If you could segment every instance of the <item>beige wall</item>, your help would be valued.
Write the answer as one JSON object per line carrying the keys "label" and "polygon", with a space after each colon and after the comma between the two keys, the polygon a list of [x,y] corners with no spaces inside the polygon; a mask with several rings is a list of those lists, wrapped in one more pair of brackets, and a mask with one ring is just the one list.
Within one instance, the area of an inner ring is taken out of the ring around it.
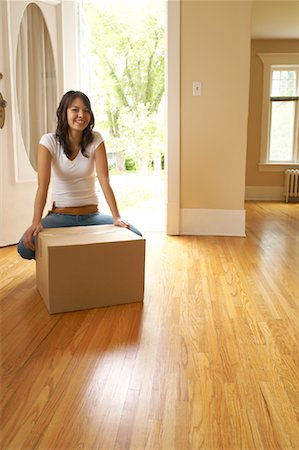
{"label": "beige wall", "polygon": [[[212,209],[244,209],[245,172],[250,61],[250,34],[251,6],[250,2],[221,2],[187,1],[183,0],[181,4],[181,208]],[[202,81],[202,97],[192,97],[192,81]]]}
{"label": "beige wall", "polygon": [[282,40],[259,39],[252,40],[251,49],[250,89],[248,124],[247,149],[246,170],[246,186],[277,186],[282,187],[284,183],[284,176],[283,172],[263,172],[259,171],[258,167],[260,151],[261,127],[262,105],[263,73],[263,64],[261,60],[257,55],[259,53],[287,53],[298,52],[299,48],[299,40],[295,39],[291,40],[287,39]]}

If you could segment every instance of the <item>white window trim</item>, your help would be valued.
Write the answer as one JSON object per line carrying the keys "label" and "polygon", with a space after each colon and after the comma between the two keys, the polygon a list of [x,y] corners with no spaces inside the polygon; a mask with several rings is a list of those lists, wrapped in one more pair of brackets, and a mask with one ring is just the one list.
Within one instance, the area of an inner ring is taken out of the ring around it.
{"label": "white window trim", "polygon": [[[262,110],[261,137],[261,143],[259,169],[261,171],[282,172],[289,168],[299,168],[299,162],[277,162],[278,163],[268,161],[268,148],[270,128],[270,101],[269,103],[270,93],[271,66],[275,65],[280,66],[290,66],[299,64],[299,53],[259,53],[257,54],[263,62],[264,69],[263,74],[263,87]],[[295,132],[298,143],[298,136],[299,128],[297,124],[297,128]],[[299,158],[298,151],[299,153],[299,148],[297,148],[297,158]]]}

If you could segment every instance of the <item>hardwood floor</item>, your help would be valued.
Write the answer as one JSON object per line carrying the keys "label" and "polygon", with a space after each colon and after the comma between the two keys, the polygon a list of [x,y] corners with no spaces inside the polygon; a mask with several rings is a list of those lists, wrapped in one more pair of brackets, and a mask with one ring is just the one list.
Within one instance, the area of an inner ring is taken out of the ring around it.
{"label": "hardwood floor", "polygon": [[1,449],[142,449],[180,450],[299,449],[298,326],[299,282],[299,204],[247,203],[247,238],[147,235],[146,284],[144,303],[54,315],[49,315],[35,287],[35,262],[20,260],[14,246],[0,249],[1,339]]}

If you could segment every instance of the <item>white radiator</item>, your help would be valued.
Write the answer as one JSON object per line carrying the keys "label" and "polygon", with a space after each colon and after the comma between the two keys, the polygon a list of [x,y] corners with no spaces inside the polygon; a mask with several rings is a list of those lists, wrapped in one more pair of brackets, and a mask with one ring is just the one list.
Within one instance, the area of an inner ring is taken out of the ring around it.
{"label": "white radiator", "polygon": [[288,202],[289,198],[292,197],[298,197],[299,199],[299,169],[287,169],[285,172],[285,188],[286,202]]}

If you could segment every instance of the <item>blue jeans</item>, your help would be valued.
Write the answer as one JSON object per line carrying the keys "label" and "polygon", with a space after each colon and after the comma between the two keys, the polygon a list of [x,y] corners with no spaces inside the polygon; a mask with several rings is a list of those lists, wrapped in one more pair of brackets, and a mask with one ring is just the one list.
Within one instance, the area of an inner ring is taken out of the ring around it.
{"label": "blue jeans", "polygon": [[[102,214],[98,212],[86,215],[76,215],[60,214],[52,213],[48,215],[41,221],[43,228],[53,228],[66,227],[85,226],[100,225],[113,224],[113,217],[108,215]],[[26,248],[23,243],[23,236],[19,242],[17,249],[21,257],[25,259],[35,259],[35,252],[29,248]],[[130,230],[138,235],[142,236],[141,232],[134,227],[135,226],[130,225]],[[35,243],[35,237],[32,238],[33,243]]]}

